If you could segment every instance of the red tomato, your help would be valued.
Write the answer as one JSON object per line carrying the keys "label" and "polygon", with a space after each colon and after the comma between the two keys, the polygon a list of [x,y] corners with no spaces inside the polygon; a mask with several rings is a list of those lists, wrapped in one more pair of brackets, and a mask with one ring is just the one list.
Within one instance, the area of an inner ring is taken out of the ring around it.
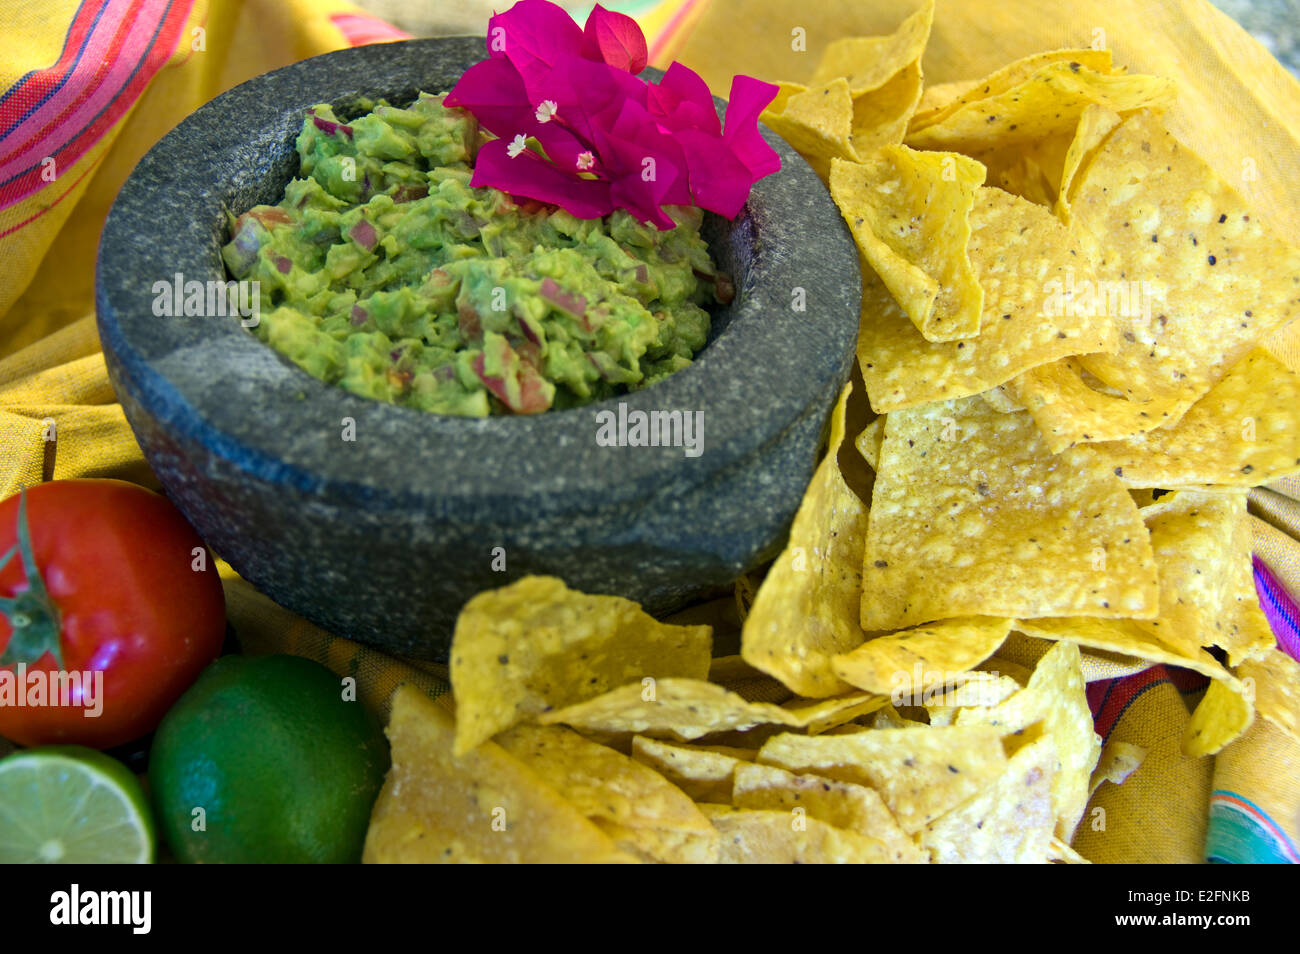
{"label": "red tomato", "polygon": [[[46,482],[0,503],[0,687],[0,734],[24,746],[64,742],[108,749],[153,731],[167,710],[222,648],[225,629],[224,595],[212,558],[186,520],[166,498],[128,482],[89,479]],[[36,580],[31,582],[20,534],[19,503],[23,495]],[[65,678],[62,691],[73,704],[58,705],[59,673],[91,673],[78,695],[75,682]],[[102,696],[95,700],[95,681],[102,680]],[[19,664],[25,664],[26,680],[18,681]]]}

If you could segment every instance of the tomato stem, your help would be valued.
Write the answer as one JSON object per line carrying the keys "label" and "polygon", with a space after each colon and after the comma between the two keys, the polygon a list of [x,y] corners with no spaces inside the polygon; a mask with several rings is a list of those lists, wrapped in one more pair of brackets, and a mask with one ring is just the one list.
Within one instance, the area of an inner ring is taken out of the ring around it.
{"label": "tomato stem", "polygon": [[0,559],[0,574],[9,565],[16,553],[20,556],[27,582],[27,589],[11,597],[0,598],[0,612],[10,625],[11,633],[0,658],[0,667],[22,662],[34,663],[49,651],[61,670],[64,665],[60,640],[61,628],[60,614],[49,595],[35,560],[26,508],[26,490],[20,493],[17,520],[17,544]]}

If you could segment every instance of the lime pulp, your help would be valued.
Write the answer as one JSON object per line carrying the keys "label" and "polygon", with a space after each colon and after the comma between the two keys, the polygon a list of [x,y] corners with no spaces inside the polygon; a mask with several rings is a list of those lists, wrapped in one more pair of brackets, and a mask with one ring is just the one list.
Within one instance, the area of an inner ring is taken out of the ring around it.
{"label": "lime pulp", "polygon": [[79,746],[51,746],[16,752],[0,760],[0,863],[151,863],[155,856],[155,834],[147,800],[137,778],[121,763],[97,751]]}

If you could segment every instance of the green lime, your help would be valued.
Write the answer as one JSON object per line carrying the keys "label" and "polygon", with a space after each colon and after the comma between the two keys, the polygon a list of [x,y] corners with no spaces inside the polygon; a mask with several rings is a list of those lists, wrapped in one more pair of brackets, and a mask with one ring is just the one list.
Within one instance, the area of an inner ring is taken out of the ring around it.
{"label": "green lime", "polygon": [[0,760],[0,863],[151,863],[155,856],[155,834],[147,800],[139,781],[122,763],[97,751],[79,746],[51,746],[18,751]]}
{"label": "green lime", "polygon": [[149,775],[161,832],[178,861],[212,863],[343,863],[359,861],[372,807],[389,764],[388,746],[377,720],[350,694],[348,684],[323,666],[301,657],[279,655],[260,657],[225,656],[209,666],[166,715],[156,732],[150,755]]}

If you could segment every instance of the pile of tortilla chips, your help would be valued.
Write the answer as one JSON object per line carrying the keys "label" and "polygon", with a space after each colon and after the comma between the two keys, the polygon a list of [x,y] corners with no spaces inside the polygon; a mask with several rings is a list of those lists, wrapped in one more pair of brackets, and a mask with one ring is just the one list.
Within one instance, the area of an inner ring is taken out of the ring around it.
{"label": "pile of tortilla chips", "polygon": [[[657,622],[626,599],[577,593],[553,577],[530,577],[471,599],[457,622],[450,667],[454,695],[431,699],[408,685],[397,692],[388,729],[394,763],[374,809],[364,855],[371,862],[567,862],[738,863],[840,862],[893,863],[1078,860],[1067,843],[1084,810],[1101,741],[1093,733],[1076,646],[1064,640],[1018,678],[976,668],[1007,636],[1012,620],[972,618],[916,635],[914,646],[895,640],[896,667],[914,682],[877,691],[851,688],[818,698],[802,697],[733,656],[711,660],[711,627]],[[941,655],[946,639],[969,642],[964,672],[932,673],[924,654]],[[872,661],[845,656],[844,676],[875,684],[890,674],[863,675]]]}
{"label": "pile of tortilla chips", "polygon": [[1255,598],[1245,493],[1249,487],[1300,472],[1300,378],[1264,346],[1300,309],[1300,254],[1254,221],[1237,192],[1161,126],[1160,114],[1177,93],[1166,79],[1125,73],[1105,50],[1056,50],[1020,60],[984,79],[924,89],[921,64],[934,11],[929,1],[888,37],[849,37],[828,45],[808,85],[786,83],[762,119],[790,141],[828,182],[865,265],[858,371],[832,415],[829,449],[810,482],[785,546],[754,593],[749,575],[737,583],[741,656],[714,659],[711,627],[654,620],[625,599],[572,592],[557,579],[532,577],[472,599],[460,615],[449,665],[454,699],[399,689],[389,727],[394,764],[375,808],[364,855],[367,861],[830,862],[1082,862],[1069,845],[1096,788],[1141,770],[1142,750],[1096,736],[1084,683],[1167,663],[1210,677],[1182,742],[1186,755],[1214,754],[1261,716],[1300,738],[1300,667],[1279,652]]}

